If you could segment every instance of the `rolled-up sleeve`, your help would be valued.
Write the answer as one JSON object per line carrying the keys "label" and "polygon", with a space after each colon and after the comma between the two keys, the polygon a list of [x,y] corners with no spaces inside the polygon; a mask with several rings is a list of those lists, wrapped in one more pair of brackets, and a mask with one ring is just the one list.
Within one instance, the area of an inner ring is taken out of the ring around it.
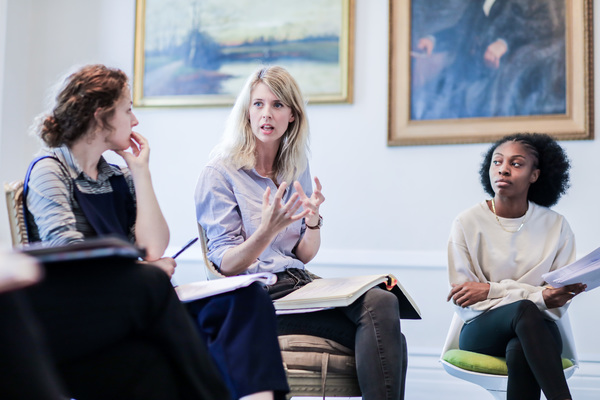
{"label": "rolled-up sleeve", "polygon": [[245,234],[239,209],[231,184],[224,175],[213,167],[207,166],[201,173],[196,187],[195,198],[197,222],[206,232],[208,240],[208,251],[207,258],[219,267],[224,254],[227,250],[240,244],[245,241]]}

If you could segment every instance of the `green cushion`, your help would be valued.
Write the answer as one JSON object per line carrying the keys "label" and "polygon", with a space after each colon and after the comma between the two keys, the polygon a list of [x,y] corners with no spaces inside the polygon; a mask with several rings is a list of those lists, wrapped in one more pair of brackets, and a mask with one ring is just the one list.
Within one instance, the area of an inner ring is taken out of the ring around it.
{"label": "green cushion", "polygon": [[[463,350],[453,349],[448,351],[442,356],[443,360],[457,367],[476,372],[498,375],[507,375],[507,368],[505,358],[491,356]],[[563,358],[562,361],[563,369],[573,366],[573,362],[569,359]]]}

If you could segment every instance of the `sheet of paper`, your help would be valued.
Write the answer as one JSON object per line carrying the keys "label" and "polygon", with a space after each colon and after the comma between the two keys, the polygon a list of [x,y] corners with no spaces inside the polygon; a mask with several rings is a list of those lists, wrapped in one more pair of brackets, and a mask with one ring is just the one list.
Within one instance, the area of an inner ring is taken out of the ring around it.
{"label": "sheet of paper", "polygon": [[260,273],[254,274],[242,275],[207,281],[200,281],[177,286],[175,289],[179,298],[182,302],[186,302],[208,297],[227,292],[240,288],[248,286],[253,282],[258,281],[268,285],[275,283],[277,279],[277,275],[270,273]]}
{"label": "sheet of paper", "polygon": [[555,271],[543,275],[543,277],[547,283],[554,287],[560,287],[576,283],[583,283],[587,285],[587,289],[588,291],[600,286],[600,247],[599,247],[579,260]]}

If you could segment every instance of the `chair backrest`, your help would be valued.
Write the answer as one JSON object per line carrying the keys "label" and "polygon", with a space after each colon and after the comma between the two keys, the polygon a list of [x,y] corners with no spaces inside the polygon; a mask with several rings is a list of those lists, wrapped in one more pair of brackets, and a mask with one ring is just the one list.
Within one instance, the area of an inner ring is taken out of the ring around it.
{"label": "chair backrest", "polygon": [[205,270],[207,275],[207,280],[220,279],[226,276],[220,273],[214,264],[209,260],[207,256],[208,252],[208,241],[205,230],[199,223],[198,228],[201,247],[205,266]]}
{"label": "chair backrest", "polygon": [[25,221],[25,217],[23,207],[23,180],[6,183],[4,185],[9,222],[11,234],[11,238],[13,246],[26,245],[29,241]]}
{"label": "chair backrest", "polygon": [[[288,399],[295,396],[312,396],[344,397],[360,397],[361,393],[356,372],[355,360],[351,350],[345,349],[342,345],[323,338],[303,335],[278,336],[285,370],[290,388]],[[199,237],[208,281],[225,277],[208,258],[208,241],[205,230],[202,226],[198,224]],[[313,347],[310,352],[306,347],[308,343]],[[316,364],[321,364],[317,369]]]}

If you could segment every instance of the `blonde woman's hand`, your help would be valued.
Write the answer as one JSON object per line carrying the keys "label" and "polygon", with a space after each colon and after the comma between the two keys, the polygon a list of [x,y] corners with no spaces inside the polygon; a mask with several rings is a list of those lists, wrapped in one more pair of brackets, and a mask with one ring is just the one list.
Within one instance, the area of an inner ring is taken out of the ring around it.
{"label": "blonde woman's hand", "polygon": [[[147,171],[149,168],[149,157],[150,149],[148,141],[144,136],[136,132],[132,132],[130,139],[130,146],[127,150],[114,151],[124,159],[128,167],[134,176],[140,171]],[[131,148],[131,152],[127,151]]]}
{"label": "blonde woman's hand", "polygon": [[267,231],[274,235],[293,222],[305,217],[311,210],[306,209],[299,213],[296,213],[302,205],[302,202],[298,201],[299,193],[294,193],[286,203],[282,204],[283,195],[287,187],[287,183],[283,181],[275,194],[273,202],[269,204],[271,190],[268,186],[263,195],[262,211],[261,226]]}
{"label": "blonde woman's hand", "polygon": [[466,282],[461,284],[452,284],[452,288],[447,298],[447,301],[453,300],[455,304],[461,307],[467,307],[475,304],[481,301],[486,300],[491,286],[487,283],[475,282]]}
{"label": "blonde woman's hand", "polygon": [[301,203],[304,210],[309,210],[308,215],[306,218],[306,223],[311,226],[317,225],[319,217],[319,208],[321,204],[326,200],[321,191],[322,186],[318,178],[314,176],[314,181],[316,187],[312,194],[310,198],[306,195],[300,183],[297,180],[294,184],[296,191],[299,195],[299,200]]}

